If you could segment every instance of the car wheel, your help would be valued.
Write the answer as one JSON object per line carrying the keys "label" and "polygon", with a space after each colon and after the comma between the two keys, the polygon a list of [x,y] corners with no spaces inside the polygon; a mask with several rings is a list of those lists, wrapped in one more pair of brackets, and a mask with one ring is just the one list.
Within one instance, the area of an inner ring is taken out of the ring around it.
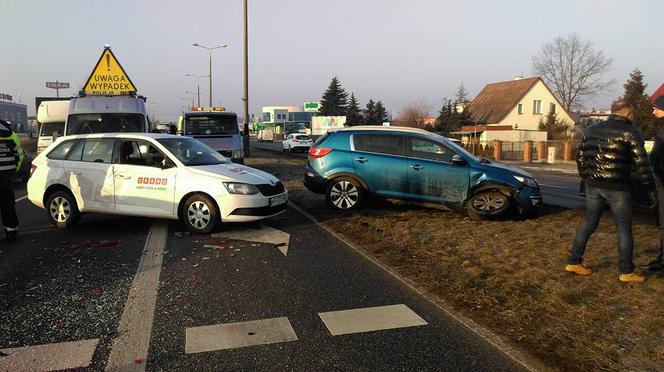
{"label": "car wheel", "polygon": [[46,204],[47,217],[54,226],[61,228],[67,228],[76,224],[80,218],[80,213],[75,199],[72,194],[64,191],[57,191],[49,195]]}
{"label": "car wheel", "polygon": [[356,209],[361,205],[364,200],[365,191],[359,183],[355,179],[348,177],[340,177],[329,182],[326,188],[326,198],[328,203],[332,208],[340,210],[351,210]]}
{"label": "car wheel", "polygon": [[216,206],[212,200],[208,197],[203,195],[193,195],[185,201],[181,215],[181,220],[190,232],[204,234],[210,233],[216,226],[218,219],[218,214]]}
{"label": "car wheel", "polygon": [[467,204],[467,211],[470,218],[476,220],[481,220],[488,217],[498,216],[506,212],[511,207],[511,200],[509,196],[499,191],[488,191],[479,193],[471,197]]}

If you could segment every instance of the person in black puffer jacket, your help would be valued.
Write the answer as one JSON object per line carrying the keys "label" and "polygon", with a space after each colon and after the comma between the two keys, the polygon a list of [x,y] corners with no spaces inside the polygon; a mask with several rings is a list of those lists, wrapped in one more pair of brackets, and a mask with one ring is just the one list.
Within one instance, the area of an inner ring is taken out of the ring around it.
{"label": "person in black puffer jacket", "polygon": [[597,227],[605,204],[609,205],[617,226],[618,238],[620,281],[642,283],[646,278],[634,273],[632,223],[632,200],[630,188],[630,180],[633,175],[647,195],[652,205],[656,205],[655,183],[641,133],[632,123],[633,113],[632,106],[623,101],[615,101],[611,107],[612,114],[607,120],[590,126],[585,130],[582,142],[577,153],[577,165],[579,173],[585,185],[586,203],[586,219],[578,231],[568,257],[566,270],[580,275],[590,275],[593,271],[581,264],[587,242]]}
{"label": "person in black puffer jacket", "polygon": [[657,193],[659,201],[659,225],[661,238],[658,255],[654,261],[650,262],[649,266],[650,270],[656,271],[660,271],[664,269],[664,126],[661,122],[664,118],[664,95],[657,98],[653,103],[653,115],[657,118],[660,123],[654,142],[650,158],[656,178],[657,188]]}

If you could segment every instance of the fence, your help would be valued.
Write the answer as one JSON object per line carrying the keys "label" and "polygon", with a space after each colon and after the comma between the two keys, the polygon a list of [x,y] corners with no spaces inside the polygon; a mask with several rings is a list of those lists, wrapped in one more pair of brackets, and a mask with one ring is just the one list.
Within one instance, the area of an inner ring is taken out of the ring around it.
{"label": "fence", "polygon": [[565,140],[535,142],[533,141],[517,141],[513,142],[496,140],[487,142],[471,142],[464,144],[465,149],[478,156],[498,160],[514,161],[533,162],[545,162],[549,161],[549,150],[554,151],[554,161],[573,161],[579,144],[579,141]]}

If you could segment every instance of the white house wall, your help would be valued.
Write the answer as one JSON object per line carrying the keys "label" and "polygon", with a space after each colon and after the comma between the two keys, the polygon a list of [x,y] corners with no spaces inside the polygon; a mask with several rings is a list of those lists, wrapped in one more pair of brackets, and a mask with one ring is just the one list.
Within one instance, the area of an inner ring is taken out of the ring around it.
{"label": "white house wall", "polygon": [[[528,130],[538,130],[540,120],[545,120],[551,103],[556,105],[557,118],[566,121],[573,128],[574,121],[561,106],[555,97],[544,84],[542,81],[538,81],[528,92],[519,103],[523,104],[523,114],[518,114],[518,104],[514,106],[508,115],[500,122],[496,125],[510,125],[514,128]],[[534,100],[541,100],[541,114],[533,114]]]}

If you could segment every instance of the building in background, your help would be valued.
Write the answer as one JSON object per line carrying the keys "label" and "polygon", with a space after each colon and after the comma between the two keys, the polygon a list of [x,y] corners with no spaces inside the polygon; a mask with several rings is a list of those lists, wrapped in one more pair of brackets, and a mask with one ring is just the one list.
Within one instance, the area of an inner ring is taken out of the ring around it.
{"label": "building in background", "polygon": [[[267,106],[262,108],[262,123],[256,123],[254,130],[269,128],[273,129],[275,134],[282,135],[293,132],[301,132],[306,133],[311,127],[312,117],[316,115],[317,111],[317,106],[314,110],[311,106],[305,110],[302,106]],[[305,102],[305,106],[312,103],[310,102]]]}
{"label": "building in background", "polygon": [[460,134],[464,143],[475,141],[486,143],[494,140],[511,141],[547,141],[547,132],[539,130],[539,122],[545,120],[549,112],[556,113],[557,119],[567,122],[572,129],[575,121],[540,77],[524,78],[519,77],[513,80],[488,84],[470,103],[471,120],[476,124],[463,126],[461,131],[453,134]]}
{"label": "building in background", "polygon": [[8,94],[0,93],[0,119],[8,121],[12,124],[12,129],[19,133],[28,131],[28,124],[27,105],[13,102],[13,97]]}
{"label": "building in background", "polygon": [[659,97],[663,95],[664,95],[664,84],[662,84],[654,93],[649,96],[649,99],[651,103],[655,103],[653,102]]}

